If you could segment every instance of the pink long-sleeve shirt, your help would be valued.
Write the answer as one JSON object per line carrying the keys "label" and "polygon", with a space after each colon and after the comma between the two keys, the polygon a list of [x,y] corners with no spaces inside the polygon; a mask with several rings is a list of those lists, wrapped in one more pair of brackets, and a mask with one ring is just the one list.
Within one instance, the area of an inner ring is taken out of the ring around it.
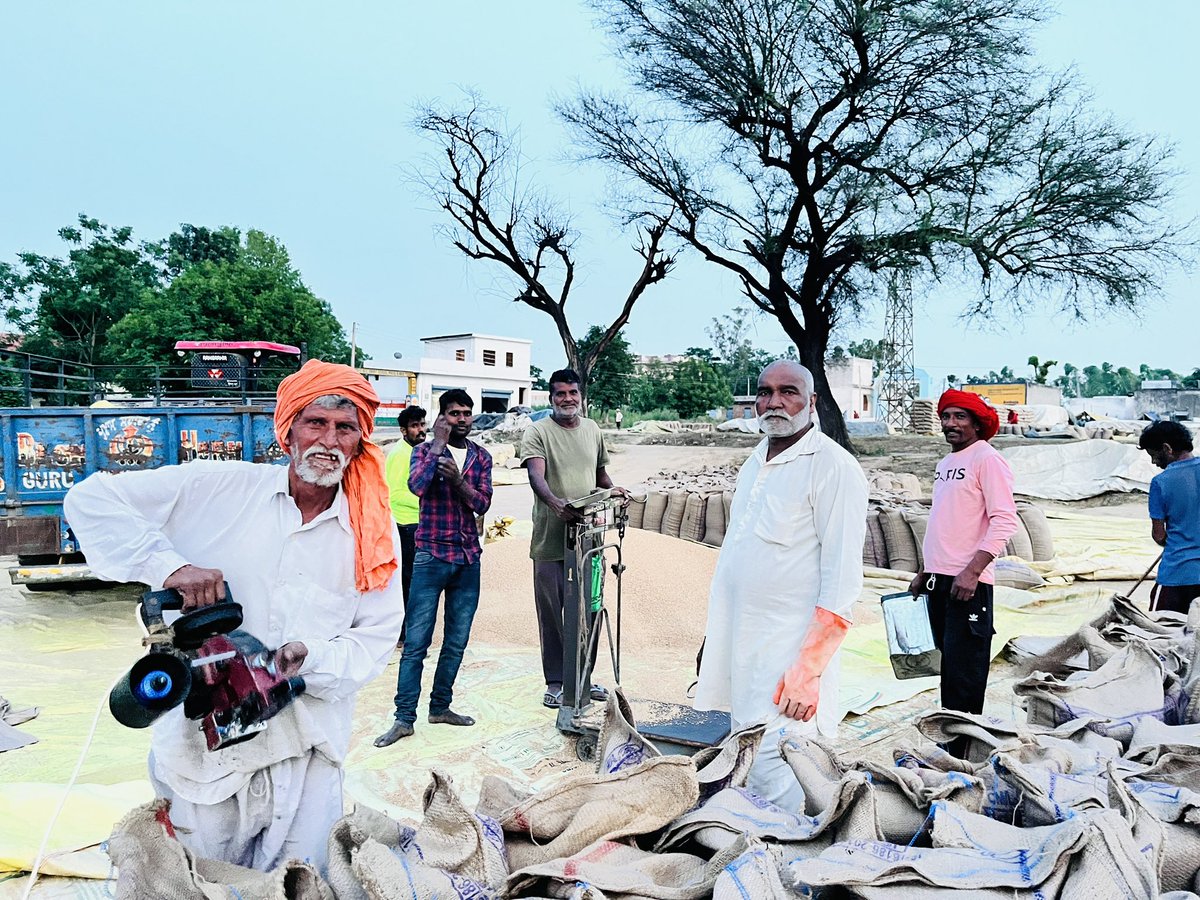
{"label": "pink long-sleeve shirt", "polygon": [[[924,571],[956,577],[970,562],[977,551],[984,550],[996,557],[1003,555],[1007,541],[1019,527],[1019,521],[1013,496],[1013,476],[1007,460],[986,441],[978,440],[965,449],[948,454],[937,464],[933,489],[933,505],[923,545]],[[994,584],[994,564],[989,564],[980,577],[981,582]]]}

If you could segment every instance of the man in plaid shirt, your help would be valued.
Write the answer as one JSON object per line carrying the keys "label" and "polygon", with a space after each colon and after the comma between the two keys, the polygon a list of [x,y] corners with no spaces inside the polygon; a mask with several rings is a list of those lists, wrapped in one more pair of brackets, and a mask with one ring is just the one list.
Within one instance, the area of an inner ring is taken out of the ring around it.
{"label": "man in plaid shirt", "polygon": [[492,498],[492,458],[483,447],[467,439],[473,420],[471,397],[462,389],[453,389],[439,396],[440,413],[433,426],[433,441],[414,448],[408,488],[421,499],[412,581],[406,606],[404,642],[395,701],[395,724],[373,743],[382,748],[413,734],[424,660],[432,640],[439,597],[445,595],[444,634],[429,704],[429,723],[472,726],[475,719],[452,711],[453,686],[468,640],[480,593],[480,545],[476,516],[486,513]]}

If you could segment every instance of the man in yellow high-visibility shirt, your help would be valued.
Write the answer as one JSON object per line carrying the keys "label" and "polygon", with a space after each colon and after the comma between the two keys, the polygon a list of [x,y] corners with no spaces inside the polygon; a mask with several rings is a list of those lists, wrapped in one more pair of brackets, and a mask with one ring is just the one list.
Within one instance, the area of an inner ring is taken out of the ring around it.
{"label": "man in yellow high-visibility shirt", "polygon": [[415,537],[419,516],[419,498],[407,487],[413,449],[425,442],[427,432],[426,410],[413,405],[402,410],[397,419],[404,439],[394,445],[386,459],[385,473],[390,493],[390,504],[393,517],[396,521],[401,543],[401,569],[403,597],[407,602],[412,576],[415,551]]}

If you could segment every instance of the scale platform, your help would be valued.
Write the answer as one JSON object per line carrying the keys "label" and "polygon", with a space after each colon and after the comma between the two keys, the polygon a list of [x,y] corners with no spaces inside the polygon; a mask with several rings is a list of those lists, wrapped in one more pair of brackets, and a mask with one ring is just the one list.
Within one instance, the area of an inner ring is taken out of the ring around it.
{"label": "scale platform", "polygon": [[[664,755],[693,755],[700,750],[720,744],[731,732],[730,713],[717,711],[698,711],[689,706],[652,700],[630,698],[629,701],[637,731]],[[571,710],[560,710],[558,726],[564,732],[578,735],[576,750],[578,758],[585,761],[594,760],[596,744],[605,713],[605,704],[592,702],[582,711],[582,715],[572,715]]]}

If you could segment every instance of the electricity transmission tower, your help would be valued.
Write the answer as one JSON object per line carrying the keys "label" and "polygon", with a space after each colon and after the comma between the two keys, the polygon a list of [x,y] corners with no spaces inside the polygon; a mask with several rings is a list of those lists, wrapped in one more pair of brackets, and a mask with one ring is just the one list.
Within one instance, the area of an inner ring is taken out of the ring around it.
{"label": "electricity transmission tower", "polygon": [[902,268],[892,272],[888,280],[885,319],[885,339],[887,347],[880,401],[885,421],[898,430],[909,430],[909,408],[917,389],[913,358],[913,313],[911,275],[910,269]]}

